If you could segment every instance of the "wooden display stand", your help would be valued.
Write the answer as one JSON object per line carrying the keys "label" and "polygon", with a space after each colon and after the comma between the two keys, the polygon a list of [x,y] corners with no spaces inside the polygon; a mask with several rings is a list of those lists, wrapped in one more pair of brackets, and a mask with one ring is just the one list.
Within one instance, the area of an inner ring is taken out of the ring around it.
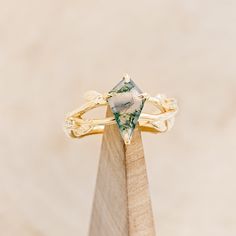
{"label": "wooden display stand", "polygon": [[[119,133],[118,127],[115,123],[114,125],[106,126],[103,138],[98,173],[91,220],[90,227],[89,236],[154,236],[155,234],[154,223],[149,192],[147,176],[141,135],[138,127],[135,129],[132,140],[131,145],[125,145]],[[108,107],[107,116],[112,114]]]}

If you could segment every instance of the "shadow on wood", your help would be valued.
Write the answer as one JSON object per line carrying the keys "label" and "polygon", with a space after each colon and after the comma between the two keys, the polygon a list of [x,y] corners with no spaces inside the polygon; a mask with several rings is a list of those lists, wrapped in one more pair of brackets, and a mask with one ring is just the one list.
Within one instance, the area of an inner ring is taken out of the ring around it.
{"label": "shadow on wood", "polygon": [[[102,145],[97,180],[94,199],[91,221],[90,226],[89,236],[154,236],[155,234],[152,211],[149,192],[143,148],[140,131],[139,131],[138,127],[135,129],[131,144],[126,146],[121,137],[117,125],[110,125],[105,128]],[[112,114],[108,108],[107,113],[107,117]]]}

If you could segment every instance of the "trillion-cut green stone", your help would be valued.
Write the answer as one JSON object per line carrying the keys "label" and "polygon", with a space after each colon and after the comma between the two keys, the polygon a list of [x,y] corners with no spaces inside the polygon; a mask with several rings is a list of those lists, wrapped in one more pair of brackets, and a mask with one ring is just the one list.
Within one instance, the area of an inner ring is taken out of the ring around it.
{"label": "trillion-cut green stone", "polygon": [[142,92],[131,79],[128,80],[124,78],[121,82],[114,87],[109,93],[112,96],[108,100],[109,105],[114,115],[120,131],[121,135],[126,143],[130,143],[131,138],[136,125],[143,108],[146,99],[138,95],[142,94]]}

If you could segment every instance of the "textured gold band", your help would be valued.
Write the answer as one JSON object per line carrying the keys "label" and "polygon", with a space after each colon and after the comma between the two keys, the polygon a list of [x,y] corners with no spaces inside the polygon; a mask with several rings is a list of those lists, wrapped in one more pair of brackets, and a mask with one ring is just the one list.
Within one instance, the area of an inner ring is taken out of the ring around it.
{"label": "textured gold band", "polygon": [[[65,129],[67,134],[71,137],[76,138],[80,138],[89,135],[103,133],[105,125],[110,125],[116,123],[114,116],[101,119],[84,119],[83,116],[85,113],[97,107],[106,106],[107,104],[107,100],[110,96],[110,94],[105,94],[103,95],[95,91],[91,91],[86,94],[87,103],[81,107],[72,112],[66,117],[65,124]],[[156,133],[166,132],[172,128],[178,108],[176,100],[172,98],[168,98],[164,95],[158,95],[154,97],[149,96],[147,93],[142,93],[144,94],[139,95],[146,99],[146,102],[152,104],[156,111],[153,112],[153,114],[148,114],[142,113],[139,118],[139,126],[142,131],[146,131]]]}

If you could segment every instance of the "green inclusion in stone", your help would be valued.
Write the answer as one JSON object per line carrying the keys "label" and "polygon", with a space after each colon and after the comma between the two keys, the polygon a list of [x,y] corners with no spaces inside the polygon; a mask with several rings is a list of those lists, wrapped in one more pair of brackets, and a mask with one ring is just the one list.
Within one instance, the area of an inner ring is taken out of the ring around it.
{"label": "green inclusion in stone", "polygon": [[109,105],[114,115],[120,131],[121,135],[126,143],[129,143],[132,137],[133,132],[137,123],[145,102],[145,98],[137,96],[143,93],[142,92],[131,79],[128,81],[124,79],[119,83],[108,93],[112,95],[108,100]]}

